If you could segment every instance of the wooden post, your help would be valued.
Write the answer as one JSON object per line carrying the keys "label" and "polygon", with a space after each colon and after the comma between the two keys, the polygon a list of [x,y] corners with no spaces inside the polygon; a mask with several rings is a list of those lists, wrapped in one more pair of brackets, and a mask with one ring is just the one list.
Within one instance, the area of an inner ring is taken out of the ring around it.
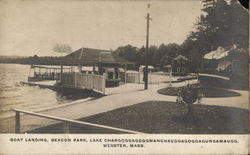
{"label": "wooden post", "polygon": [[63,122],[63,132],[68,134],[69,132],[70,134],[69,127],[69,122],[65,122],[67,121]]}
{"label": "wooden post", "polygon": [[150,81],[149,81],[151,85],[152,81],[152,71],[150,69],[150,74],[149,78],[150,76]]}
{"label": "wooden post", "polygon": [[127,69],[127,66],[125,64],[124,71],[124,77],[125,75],[124,80],[125,80],[124,83],[126,84],[127,77],[126,73]]}
{"label": "wooden post", "polygon": [[105,96],[105,92],[106,78],[106,73],[103,73],[103,77],[102,81],[103,79],[102,84],[102,91]]}
{"label": "wooden post", "polygon": [[140,73],[141,75],[140,71],[139,69],[138,74],[138,84],[142,83],[140,81],[141,76]]}
{"label": "wooden post", "polygon": [[75,71],[74,78],[74,86],[76,89],[77,85],[77,75]]}
{"label": "wooden post", "polygon": [[93,89],[95,89],[94,84],[96,81],[94,79],[96,78],[92,75],[91,74],[92,84],[91,89],[95,90]]}
{"label": "wooden post", "polygon": [[148,57],[149,41],[149,20],[153,20],[150,18],[149,8],[150,10],[150,4],[148,4],[148,11],[146,19],[147,19],[147,24],[146,39],[146,44],[145,59],[145,68],[144,72],[145,72],[144,76],[145,80],[144,83],[145,81],[144,88],[145,90],[148,89]]}
{"label": "wooden post", "polygon": [[15,133],[20,133],[21,132],[20,127],[20,112],[18,111],[16,111],[15,122]]}
{"label": "wooden post", "polygon": [[93,74],[95,74],[95,69],[96,67],[94,63],[93,68]]}
{"label": "wooden post", "polygon": [[78,69],[79,67],[79,73],[83,72],[82,71],[82,65],[80,63]]}
{"label": "wooden post", "polygon": [[170,68],[170,82],[169,86],[172,86],[172,65]]}
{"label": "wooden post", "polygon": [[116,70],[114,66],[114,71],[112,79],[115,79]]}
{"label": "wooden post", "polygon": [[61,69],[60,70],[60,82],[62,85],[62,79],[63,67],[62,62],[60,65]]}

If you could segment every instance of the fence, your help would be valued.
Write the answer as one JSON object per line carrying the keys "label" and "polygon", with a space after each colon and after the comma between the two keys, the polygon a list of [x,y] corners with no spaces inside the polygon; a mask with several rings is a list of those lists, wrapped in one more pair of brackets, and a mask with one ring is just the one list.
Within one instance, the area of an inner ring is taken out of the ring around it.
{"label": "fence", "polygon": [[59,73],[57,80],[57,83],[60,83],[60,85],[65,86],[73,87],[75,88],[88,89],[92,90],[91,89],[104,93],[105,93],[105,74],[103,75],[90,74],[78,73],[75,72],[71,73]]}
{"label": "fence", "polygon": [[126,82],[131,83],[140,83],[140,73],[138,72],[136,73],[126,73]]}
{"label": "fence", "polygon": [[[126,71],[126,76],[125,78],[125,73],[121,74],[121,81],[125,82],[125,79],[127,83],[135,83],[139,84],[140,83],[144,83],[143,79],[144,75],[143,72],[132,71],[128,71],[127,73]],[[151,72],[151,70],[148,74],[148,83],[150,84],[154,84],[159,83],[166,82],[170,81],[170,78],[169,73],[163,73]]]}
{"label": "fence", "polygon": [[88,126],[96,128],[108,129],[109,130],[118,131],[124,133],[138,134],[142,134],[142,132],[140,132],[124,129],[113,127],[102,125],[86,122],[74,120],[57,117],[43,114],[33,112],[17,109],[12,109],[16,112],[15,121],[15,132],[17,133],[21,133],[21,126],[20,117],[20,113],[24,113],[29,115],[36,116],[44,118],[53,119],[51,120],[61,121],[63,124],[63,132],[66,133],[70,133],[70,124],[75,124],[83,126]]}
{"label": "fence", "polygon": [[[170,77],[169,73],[153,72],[149,71],[148,76],[148,83],[151,84],[156,84],[165,82],[169,82],[170,81]],[[143,78],[144,74],[143,76],[143,72],[140,72],[140,79],[139,83],[144,83]]]}

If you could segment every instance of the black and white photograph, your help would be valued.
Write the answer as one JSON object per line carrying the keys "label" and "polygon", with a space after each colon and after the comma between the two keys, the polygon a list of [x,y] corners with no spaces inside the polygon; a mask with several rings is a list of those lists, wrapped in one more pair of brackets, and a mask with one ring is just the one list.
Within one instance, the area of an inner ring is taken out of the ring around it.
{"label": "black and white photograph", "polygon": [[[76,141],[83,144],[92,142],[101,144],[102,149],[110,149],[108,154],[118,153],[122,154],[131,149],[136,149],[138,154],[146,154],[151,139],[144,138],[138,143],[133,141],[133,135],[142,137],[151,135],[210,136],[211,141],[205,138],[190,143],[200,143],[206,145],[210,143],[224,143],[217,146],[233,143],[244,146],[247,151],[248,142],[242,143],[236,139],[225,140],[211,139],[215,135],[248,136],[249,132],[249,11],[237,0],[134,0],[10,0],[0,0],[0,129],[1,136],[12,135],[7,141],[16,146],[20,143],[26,143],[61,142],[70,143]],[[109,139],[75,138],[66,139],[65,135],[72,136],[123,136],[115,141]],[[14,153],[4,145],[5,141],[1,139],[0,144],[6,147],[7,154]],[[124,146],[123,152],[112,152],[112,148],[119,149]],[[62,136],[65,138],[44,138],[48,136]],[[175,143],[185,143],[189,141],[178,139]],[[161,143],[170,142],[162,137]],[[150,150],[151,154],[162,152]],[[179,150],[175,150],[181,154],[185,154]],[[90,154],[92,152],[78,152]],[[22,152],[23,155],[31,152]],[[128,140],[125,135],[130,135]]]}

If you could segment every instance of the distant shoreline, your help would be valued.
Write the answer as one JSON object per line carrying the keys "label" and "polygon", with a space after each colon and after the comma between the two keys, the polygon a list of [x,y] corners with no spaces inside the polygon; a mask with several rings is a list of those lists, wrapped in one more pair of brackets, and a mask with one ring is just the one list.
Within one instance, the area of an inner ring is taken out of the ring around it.
{"label": "distant shoreline", "polygon": [[25,64],[32,65],[30,64],[45,65],[60,65],[60,59],[63,57],[59,56],[42,56],[40,57],[36,55],[32,56],[0,56],[0,63],[4,63],[19,64]]}

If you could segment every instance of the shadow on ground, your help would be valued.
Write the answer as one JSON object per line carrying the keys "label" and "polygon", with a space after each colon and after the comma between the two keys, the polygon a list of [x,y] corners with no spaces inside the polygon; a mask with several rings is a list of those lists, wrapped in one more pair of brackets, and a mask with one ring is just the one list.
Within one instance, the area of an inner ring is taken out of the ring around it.
{"label": "shadow on ground", "polygon": [[[203,105],[194,105],[194,112],[192,117],[187,118],[186,113],[187,113],[187,109],[186,105],[178,104],[174,102],[156,101],[149,101],[126,107],[107,112],[92,116],[80,119],[82,121],[100,124],[115,127],[137,131],[148,133],[157,133],[180,134],[244,134],[248,133],[248,110],[236,108],[228,107],[217,106]],[[76,125],[71,125],[70,128],[71,133],[120,133],[102,129],[98,129],[89,127],[80,127]],[[30,131],[27,133],[62,133],[62,124],[57,124],[49,126]]]}

